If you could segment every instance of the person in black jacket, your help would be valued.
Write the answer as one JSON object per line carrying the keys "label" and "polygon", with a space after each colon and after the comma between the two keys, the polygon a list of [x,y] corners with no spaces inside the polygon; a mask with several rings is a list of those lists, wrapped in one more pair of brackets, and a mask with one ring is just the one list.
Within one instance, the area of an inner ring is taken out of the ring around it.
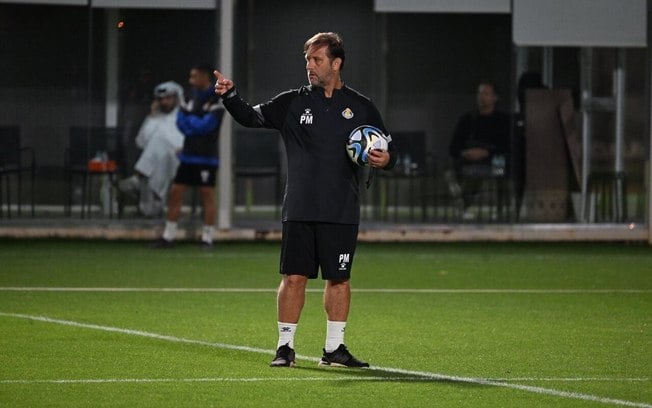
{"label": "person in black jacket", "polygon": [[495,86],[491,81],[481,81],[477,87],[476,109],[463,114],[457,122],[449,148],[450,155],[454,162],[457,176],[462,182],[462,190],[465,208],[479,189],[479,182],[476,177],[490,176],[496,165],[495,159],[499,158],[504,169],[509,150],[510,138],[510,116],[506,113],[499,111],[496,106],[498,98]]}
{"label": "person in black jacket", "polygon": [[277,304],[279,337],[276,356],[270,366],[291,366],[295,365],[294,336],[304,302],[307,280],[317,278],[319,268],[326,283],[324,291],[324,304],[328,320],[326,341],[320,366],[369,367],[367,363],[354,358],[344,344],[344,333],[350,305],[350,275],[356,244],[360,214],[358,188],[362,170],[347,157],[346,144],[349,134],[359,125],[372,125],[383,131],[390,143],[388,151],[373,151],[368,161],[373,168],[391,169],[396,161],[393,144],[377,109],[369,99],[344,84],[340,75],[346,59],[340,36],[334,33],[318,33],[305,42],[304,51],[309,85],[284,92],[267,102],[252,107],[240,97],[232,81],[215,70],[216,81],[215,92],[223,98],[224,106],[239,123],[248,127],[262,127],[280,130],[287,151],[288,171],[282,219],[283,225],[280,272],[283,276],[279,287]]}
{"label": "person in black jacket", "polygon": [[174,246],[177,232],[177,221],[180,216],[183,199],[187,186],[198,186],[203,209],[203,224],[201,239],[202,248],[212,249],[214,228],[216,213],[215,192],[216,174],[218,166],[218,139],[220,126],[224,112],[224,108],[219,97],[214,93],[212,75],[213,68],[207,64],[200,64],[195,66],[190,70],[189,83],[192,88],[191,98],[179,108],[176,121],[177,126],[184,135],[184,141],[182,150],[178,156],[180,163],[168,196],[168,207],[165,227],[162,236],[153,246],[160,248],[168,248]]}

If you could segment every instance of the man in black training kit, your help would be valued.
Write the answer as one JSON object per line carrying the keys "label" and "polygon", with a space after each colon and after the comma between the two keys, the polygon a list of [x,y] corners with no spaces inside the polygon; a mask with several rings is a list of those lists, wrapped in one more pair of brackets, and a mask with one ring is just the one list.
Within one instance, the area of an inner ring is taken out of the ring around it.
{"label": "man in black training kit", "polygon": [[[277,304],[279,340],[272,367],[290,367],[295,365],[294,336],[305,300],[305,291],[308,279],[317,279],[319,267],[326,283],[324,293],[324,305],[328,319],[326,341],[320,365],[344,367],[366,367],[370,365],[353,357],[344,344],[344,333],[350,305],[350,273],[356,245],[359,220],[358,185],[362,170],[348,159],[345,146],[349,135],[359,125],[373,125],[388,135],[378,111],[369,99],[344,85],[340,75],[346,58],[341,39],[336,33],[317,33],[304,44],[304,52],[309,85],[284,92],[267,102],[252,107],[239,96],[232,81],[216,71],[215,92],[223,98],[224,106],[239,123],[248,127],[262,127],[280,130],[284,142],[288,159],[288,172],[283,211],[283,232],[280,267],[283,277],[278,290]],[[390,169],[396,161],[393,144],[389,143],[389,151],[372,151],[368,161],[372,167]]]}

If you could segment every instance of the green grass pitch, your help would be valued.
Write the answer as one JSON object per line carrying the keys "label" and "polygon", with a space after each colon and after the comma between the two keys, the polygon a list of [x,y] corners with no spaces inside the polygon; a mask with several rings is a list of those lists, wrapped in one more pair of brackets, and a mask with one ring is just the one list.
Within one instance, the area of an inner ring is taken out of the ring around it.
{"label": "green grass pitch", "polygon": [[354,291],[346,342],[353,353],[373,366],[368,371],[317,368],[325,334],[325,318],[321,301],[322,281],[312,281],[296,339],[298,368],[275,369],[268,367],[276,344],[275,289],[278,283],[278,243],[223,243],[212,252],[202,252],[197,245],[183,244],[172,250],[150,250],[141,242],[33,240],[0,240],[0,406],[15,407],[59,406],[186,407],[585,407],[618,406],[652,407],[652,248],[643,245],[558,243],[424,244],[360,244],[355,258],[352,283]]}

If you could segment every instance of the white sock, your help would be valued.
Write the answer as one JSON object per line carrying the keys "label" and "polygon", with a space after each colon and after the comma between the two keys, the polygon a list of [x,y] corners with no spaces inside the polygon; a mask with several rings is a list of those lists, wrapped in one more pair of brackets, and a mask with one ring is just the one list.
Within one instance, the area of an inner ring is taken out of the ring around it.
{"label": "white sock", "polygon": [[278,322],[279,338],[277,348],[287,344],[290,348],[294,349],[294,336],[297,328],[297,324],[290,323]]}
{"label": "white sock", "polygon": [[177,222],[167,221],[166,220],[165,227],[165,228],[162,236],[164,240],[169,241],[173,241],[176,239],[177,231]]}
{"label": "white sock", "polygon": [[324,349],[328,353],[332,352],[338,348],[340,344],[344,344],[344,335],[345,333],[346,321],[341,322],[339,321],[333,321],[327,320],[327,329],[326,340]]}
{"label": "white sock", "polygon": [[203,225],[202,230],[201,241],[210,244],[212,244],[213,240],[213,236],[214,228],[212,225]]}

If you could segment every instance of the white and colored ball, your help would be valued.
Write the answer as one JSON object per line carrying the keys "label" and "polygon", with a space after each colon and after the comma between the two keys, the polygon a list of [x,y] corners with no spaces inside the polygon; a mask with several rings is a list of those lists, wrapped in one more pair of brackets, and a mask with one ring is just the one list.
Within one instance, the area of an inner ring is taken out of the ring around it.
{"label": "white and colored ball", "polygon": [[350,159],[357,165],[365,167],[369,166],[368,158],[370,150],[381,150],[386,151],[388,148],[387,136],[379,129],[373,126],[367,125],[362,125],[353,130],[349,135],[346,146],[347,153]]}

